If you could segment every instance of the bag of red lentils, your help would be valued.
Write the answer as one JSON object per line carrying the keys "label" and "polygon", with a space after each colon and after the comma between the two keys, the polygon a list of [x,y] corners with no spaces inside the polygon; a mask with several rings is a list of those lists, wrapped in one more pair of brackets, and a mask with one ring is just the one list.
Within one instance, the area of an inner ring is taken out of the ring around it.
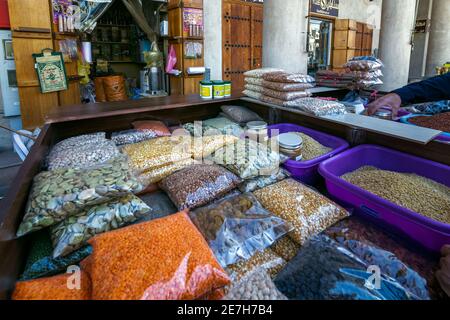
{"label": "bag of red lentils", "polygon": [[215,258],[203,237],[190,220],[186,212],[181,212],[167,217],[135,225],[96,236],[88,242],[93,246],[93,254],[83,261],[82,265],[92,278],[92,299],[110,300],[188,300],[201,298],[229,284],[230,280]]}
{"label": "bag of red lentils", "polygon": [[81,270],[78,279],[76,274],[72,274],[67,273],[55,276],[26,281],[21,281],[17,282],[12,297],[13,300],[87,300],[91,299],[91,282],[88,274]]}

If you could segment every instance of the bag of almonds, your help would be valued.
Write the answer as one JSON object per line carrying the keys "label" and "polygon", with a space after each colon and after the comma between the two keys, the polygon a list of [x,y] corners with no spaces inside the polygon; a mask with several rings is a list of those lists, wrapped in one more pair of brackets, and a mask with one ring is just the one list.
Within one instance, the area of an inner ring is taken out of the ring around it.
{"label": "bag of almonds", "polygon": [[53,225],[69,217],[83,212],[87,207],[104,203],[117,198],[123,197],[132,193],[137,193],[142,190],[142,186],[136,179],[129,169],[127,158],[122,155],[106,163],[87,169],[72,169],[66,168],[42,172],[34,177],[23,220],[18,229],[17,236],[21,236]]}
{"label": "bag of almonds", "polygon": [[293,228],[282,219],[274,216],[269,212],[263,209],[252,193],[247,193],[225,198],[208,206],[200,208],[190,213],[191,219],[203,235],[220,263],[223,267],[251,258],[257,251],[261,251],[273,244],[279,238],[283,236]]}
{"label": "bag of almonds", "polygon": [[149,214],[150,207],[145,204],[142,200],[133,195],[129,196],[91,207],[80,215],[69,217],[60,223],[51,228],[51,236],[54,248],[53,255],[54,258],[65,256],[86,244],[89,239],[98,234],[117,229],[124,226],[132,223]]}

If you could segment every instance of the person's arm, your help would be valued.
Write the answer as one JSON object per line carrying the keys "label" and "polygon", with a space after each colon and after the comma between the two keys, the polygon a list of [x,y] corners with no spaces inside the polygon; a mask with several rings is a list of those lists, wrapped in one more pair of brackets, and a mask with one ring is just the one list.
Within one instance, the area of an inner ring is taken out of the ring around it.
{"label": "person's arm", "polygon": [[415,102],[430,102],[435,101],[446,100],[450,99],[450,72],[441,76],[437,76],[420,82],[410,84],[402,88],[393,91],[393,93],[399,95],[401,99],[403,104]]}
{"label": "person's arm", "polygon": [[404,104],[414,102],[429,102],[450,99],[450,73],[435,77],[419,82],[410,84],[402,88],[393,91],[368,105],[368,114],[372,115],[381,108],[387,107],[392,108],[393,118],[397,117],[397,115],[402,103]]}

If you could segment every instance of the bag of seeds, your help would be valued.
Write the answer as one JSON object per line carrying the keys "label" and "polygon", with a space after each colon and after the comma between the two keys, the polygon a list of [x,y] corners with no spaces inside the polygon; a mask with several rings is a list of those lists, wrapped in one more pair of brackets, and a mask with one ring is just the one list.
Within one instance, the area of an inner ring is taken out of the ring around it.
{"label": "bag of seeds", "polygon": [[284,107],[295,107],[301,105],[301,100],[306,99],[304,98],[310,97],[310,93],[306,92],[302,92],[303,97],[294,99],[295,100],[283,100],[276,98],[263,94],[261,97],[261,101],[271,104],[272,104]]}
{"label": "bag of seeds", "polygon": [[80,215],[69,217],[60,223],[51,228],[51,236],[54,248],[53,255],[54,258],[65,256],[70,253],[86,244],[89,239],[98,234],[117,229],[134,222],[144,216],[149,214],[150,207],[134,195],[129,196],[91,207]]}
{"label": "bag of seeds", "polygon": [[251,90],[246,89],[246,90],[243,91],[243,94],[249,97],[257,100],[261,100],[262,94],[258,92]]}
{"label": "bag of seeds", "polygon": [[217,150],[227,145],[235,143],[239,139],[233,135],[211,135],[213,136],[196,137],[195,136],[193,140],[192,151],[194,159],[198,159],[200,160],[204,159],[209,156]]}
{"label": "bag of seeds", "polygon": [[382,273],[395,279],[404,287],[422,299],[437,298],[440,291],[435,282],[435,270],[436,263],[435,259],[430,259],[429,254],[398,237],[387,232],[378,226],[367,221],[357,216],[352,216],[343,220],[323,232],[369,265],[376,265],[380,267]]}
{"label": "bag of seeds", "polygon": [[274,216],[269,212],[263,209],[254,196],[248,193],[232,197],[229,197],[205,207],[200,208],[190,213],[190,218],[204,236],[219,262],[224,267],[252,257],[257,251],[261,251],[273,244],[279,238],[283,236],[293,228],[283,220]]}
{"label": "bag of seeds", "polygon": [[302,111],[318,116],[336,115],[343,114],[347,113],[346,109],[344,105],[338,102],[332,101],[328,101],[316,98],[305,98],[297,100],[297,104],[292,104],[286,103],[285,106],[288,107],[293,107]]}
{"label": "bag of seeds", "polygon": [[373,273],[369,270],[370,265],[366,264],[342,246],[326,236],[320,235],[312,238],[303,246],[297,256],[289,262],[274,280],[275,284],[280,291],[290,299],[301,300],[415,300],[419,298],[407,290],[393,279],[381,273],[379,279],[373,279]]}
{"label": "bag of seeds", "polygon": [[261,300],[288,300],[286,296],[281,293],[276,287],[271,278],[264,268],[256,268],[236,283],[233,284],[224,299],[225,300],[250,300],[254,301]]}
{"label": "bag of seeds", "polygon": [[232,280],[234,282],[238,281],[248,274],[254,270],[258,268],[262,268],[273,278],[277,275],[282,268],[288,263],[269,248],[268,248],[263,251],[259,251],[255,253],[252,257],[247,260],[239,261],[238,263],[228,266],[226,269]]}
{"label": "bag of seeds", "polygon": [[146,171],[164,166],[170,164],[189,159],[192,157],[192,138],[189,136],[173,136],[169,137],[161,137],[130,145],[123,146],[123,152],[128,155],[130,166],[134,172],[138,175]]}
{"label": "bag of seeds", "polygon": [[93,248],[93,254],[81,263],[92,279],[92,297],[96,300],[158,300],[173,299],[182,300],[197,299],[226,286],[230,283],[229,278],[218,263],[203,237],[190,220],[186,212],[182,212],[163,218],[134,225],[96,236],[89,241]]}
{"label": "bag of seeds", "polygon": [[271,176],[279,171],[279,164],[285,159],[279,156],[281,155],[262,144],[249,139],[240,139],[234,144],[227,145],[213,153],[209,159],[210,160],[215,163],[223,166],[237,175],[241,178],[247,180],[253,179],[260,176]]}
{"label": "bag of seeds", "polygon": [[57,223],[69,217],[80,213],[90,206],[104,203],[116,198],[125,196],[131,193],[137,193],[142,190],[142,185],[138,182],[129,169],[128,163],[125,156],[119,156],[111,161],[95,167],[87,169],[60,169],[52,171],[41,172],[34,178],[32,187],[27,204],[24,218],[17,231],[17,236],[22,236],[28,233],[48,227]]}
{"label": "bag of seeds", "polygon": [[274,68],[258,68],[260,69],[255,69],[248,71],[244,73],[244,77],[253,78],[262,78],[263,76],[263,75],[272,73],[277,72],[283,72],[283,70],[282,69]]}
{"label": "bag of seeds", "polygon": [[120,153],[114,142],[104,139],[106,140],[99,140],[93,143],[80,144],[71,148],[66,149],[62,148],[53,148],[47,159],[48,170],[54,170],[64,168],[80,169],[87,168],[98,165],[117,157]]}
{"label": "bag of seeds", "polygon": [[294,225],[294,230],[288,234],[296,243],[301,244],[305,243],[307,239],[314,235],[319,233],[349,215],[347,211],[324,196],[304,185],[292,179],[287,179],[254,192],[254,194],[264,208]]}
{"label": "bag of seeds", "polygon": [[278,182],[283,180],[291,176],[289,172],[281,168],[276,172],[271,175],[267,176],[260,176],[253,179],[247,180],[246,180],[239,186],[239,190],[244,193],[247,192],[252,192],[256,190],[260,189]]}
{"label": "bag of seeds", "polygon": [[74,275],[67,273],[50,277],[24,281],[20,281],[16,283],[15,289],[12,295],[12,300],[91,300],[91,282],[89,276],[81,269],[80,278],[80,289],[75,288],[73,289],[68,286],[68,283],[72,283],[71,277]]}
{"label": "bag of seeds", "polygon": [[288,92],[278,91],[266,88],[264,88],[262,93],[266,96],[274,98],[279,100],[286,101],[291,101],[306,97],[310,97],[311,93],[307,90],[299,91],[292,91]]}
{"label": "bag of seeds", "polygon": [[[312,83],[285,83],[262,80],[258,85],[259,85],[265,88],[283,92],[300,91],[304,91],[307,89],[313,88],[315,85]],[[257,84],[255,83],[248,83],[251,84]]]}
{"label": "bag of seeds", "polygon": [[132,123],[134,129],[139,130],[149,130],[155,133],[157,137],[171,136],[171,133],[167,126],[161,121],[148,120],[144,120],[142,121],[136,121]]}
{"label": "bag of seeds", "polygon": [[256,78],[246,77],[244,80],[246,84],[250,84],[260,86],[262,86],[264,80],[261,78]]}
{"label": "bag of seeds", "polygon": [[308,75],[297,73],[297,74],[285,72],[275,72],[271,73],[267,73],[262,76],[263,79],[267,81],[275,82],[288,83],[315,83],[315,78],[312,77]]}
{"label": "bag of seeds", "polygon": [[94,144],[105,141],[106,139],[106,133],[104,132],[100,132],[96,133],[76,136],[74,137],[68,138],[59,142],[53,146],[52,151],[59,152],[64,150],[71,149],[84,145],[90,144]]}
{"label": "bag of seeds", "polygon": [[243,128],[237,123],[228,119],[224,117],[216,117],[218,118],[214,118],[203,121],[203,125],[206,127],[216,129],[222,134],[228,135],[232,135],[238,137],[240,137],[244,132]]}
{"label": "bag of seeds", "polygon": [[216,165],[196,164],[179,171],[164,179],[160,184],[161,189],[165,191],[179,210],[190,209],[196,208],[205,205],[235,188],[241,181],[236,175],[221,167]]}
{"label": "bag of seeds", "polygon": [[144,186],[148,186],[152,184],[155,184],[161,181],[175,172],[185,168],[195,163],[194,159],[186,159],[180,161],[169,164],[163,166],[150,169],[145,171],[138,176],[137,177],[138,181]]}
{"label": "bag of seeds", "polygon": [[236,122],[236,123],[245,124],[252,121],[261,121],[262,119],[258,114],[245,107],[239,106],[229,105],[225,105],[221,107],[221,109],[227,117]]}
{"label": "bag of seeds", "polygon": [[288,262],[294,258],[297,254],[301,246],[292,240],[291,241],[290,237],[286,236],[276,241],[270,248],[272,251]]}
{"label": "bag of seeds", "polygon": [[114,132],[112,135],[111,140],[118,146],[137,143],[147,140],[152,139],[157,137],[157,135],[154,131],[146,129],[142,129],[144,130],[129,130],[117,132]]}
{"label": "bag of seeds", "polygon": [[47,277],[61,273],[66,271],[69,266],[77,264],[92,253],[92,246],[86,246],[77,250],[65,257],[57,258],[56,259],[52,258],[52,254],[53,248],[50,236],[47,230],[42,230],[37,232],[32,236],[30,249],[26,263],[25,269],[19,278],[21,281],[30,280],[43,277]]}

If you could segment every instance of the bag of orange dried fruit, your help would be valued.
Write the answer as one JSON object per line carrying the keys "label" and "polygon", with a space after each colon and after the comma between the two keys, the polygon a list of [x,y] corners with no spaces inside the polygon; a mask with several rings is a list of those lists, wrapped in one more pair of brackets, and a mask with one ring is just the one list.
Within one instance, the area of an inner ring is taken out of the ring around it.
{"label": "bag of orange dried fruit", "polygon": [[81,270],[79,272],[67,273],[49,277],[17,282],[12,297],[13,300],[87,300],[91,299],[91,282],[88,274]]}
{"label": "bag of orange dried fruit", "polygon": [[214,292],[230,283],[229,277],[220,266],[206,242],[189,218],[186,212],[181,212],[167,217],[131,226],[118,230],[96,236],[89,241],[93,248],[93,254],[82,262],[82,266],[90,274],[92,282],[92,298],[102,300],[187,300],[199,298]]}

